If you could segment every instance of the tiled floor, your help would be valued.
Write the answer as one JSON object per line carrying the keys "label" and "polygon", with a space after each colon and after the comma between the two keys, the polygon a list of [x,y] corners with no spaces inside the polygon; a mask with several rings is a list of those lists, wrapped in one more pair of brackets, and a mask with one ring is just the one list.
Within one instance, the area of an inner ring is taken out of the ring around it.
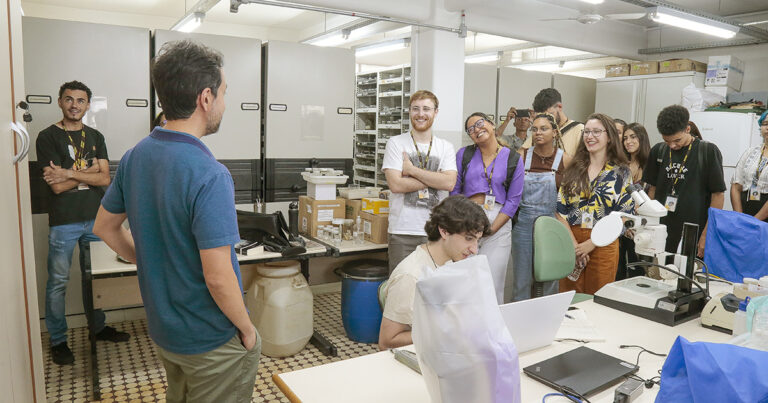
{"label": "tiled floor", "polygon": [[[126,343],[98,342],[98,352],[102,402],[165,402],[165,372],[148,335],[145,319],[112,324],[117,328],[132,334],[131,340]],[[253,402],[289,402],[270,379],[274,373],[282,373],[364,355],[378,351],[376,345],[352,342],[346,337],[341,321],[340,306],[341,292],[333,292],[315,296],[314,315],[315,329],[320,331],[338,347],[338,357],[327,357],[311,344],[295,356],[279,359],[262,356],[253,395]],[[47,400],[51,402],[89,402],[92,392],[88,370],[88,342],[85,328],[70,330],[69,344],[77,359],[73,366],[58,366],[51,361],[49,354],[48,335],[43,333]]]}

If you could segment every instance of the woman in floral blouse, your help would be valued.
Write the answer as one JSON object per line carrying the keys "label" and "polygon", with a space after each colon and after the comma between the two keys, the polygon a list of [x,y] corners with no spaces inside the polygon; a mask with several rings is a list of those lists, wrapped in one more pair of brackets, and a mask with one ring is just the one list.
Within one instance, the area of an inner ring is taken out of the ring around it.
{"label": "woman in floral blouse", "polygon": [[592,114],[588,119],[582,133],[582,137],[572,162],[565,170],[563,181],[559,189],[557,211],[559,220],[570,229],[576,252],[576,267],[571,274],[560,282],[560,291],[575,290],[582,293],[593,294],[606,284],[614,281],[619,257],[619,249],[618,240],[607,246],[598,248],[590,240],[591,230],[595,223],[612,212],[619,211],[630,213],[634,211],[634,203],[627,188],[633,182],[620,136],[612,119],[604,114]]}
{"label": "woman in floral blouse", "polygon": [[746,150],[737,164],[730,190],[731,203],[734,211],[741,212],[753,216],[759,220],[768,222],[768,169],[765,169],[768,164],[768,112],[764,112],[758,121],[760,125],[760,132],[763,139],[763,144]]}

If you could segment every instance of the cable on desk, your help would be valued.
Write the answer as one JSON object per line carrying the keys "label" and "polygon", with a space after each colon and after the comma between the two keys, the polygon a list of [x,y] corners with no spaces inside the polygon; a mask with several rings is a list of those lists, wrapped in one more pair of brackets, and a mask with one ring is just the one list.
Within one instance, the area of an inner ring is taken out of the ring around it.
{"label": "cable on desk", "polygon": [[663,353],[658,353],[648,350],[641,346],[637,345],[620,345],[619,347],[620,349],[633,348],[638,348],[642,350],[638,353],[638,354],[635,365],[637,367],[639,367],[639,359],[641,354],[645,352],[646,352],[653,355],[661,357],[665,357],[668,355]]}
{"label": "cable on desk", "polygon": [[586,344],[590,342],[589,340],[585,340],[572,338],[563,338],[561,339],[555,340],[559,342],[568,341],[573,341]]}
{"label": "cable on desk", "polygon": [[[627,377],[643,382],[645,387],[648,389],[652,388],[655,385],[660,385],[660,375],[652,377],[653,378],[646,379],[634,374],[631,374]],[[637,348],[641,349],[637,356],[635,366],[639,368],[639,359],[642,353],[648,353],[657,356],[666,358],[667,354],[658,353],[648,350],[641,346],[637,345],[620,345],[619,347],[620,349],[633,348]],[[661,369],[657,372],[661,375]]]}
{"label": "cable on desk", "polygon": [[542,399],[542,403],[545,403],[547,398],[555,396],[562,396],[566,398],[567,398],[573,402],[577,403],[581,403],[582,402],[578,398],[561,393],[548,393],[544,395]]}

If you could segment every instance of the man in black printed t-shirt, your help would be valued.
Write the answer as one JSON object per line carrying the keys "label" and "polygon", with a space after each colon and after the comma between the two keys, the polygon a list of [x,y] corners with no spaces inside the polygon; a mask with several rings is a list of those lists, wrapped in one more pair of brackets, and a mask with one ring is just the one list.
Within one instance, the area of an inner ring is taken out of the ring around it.
{"label": "man in black printed t-shirt", "polygon": [[683,224],[687,222],[699,225],[698,256],[703,257],[705,244],[708,213],[708,207],[723,209],[725,186],[723,175],[722,156],[716,144],[697,139],[690,134],[689,113],[683,106],[673,105],[665,108],[658,114],[657,127],[664,141],[653,146],[647,161],[642,180],[650,185],[649,196],[666,206],[669,214],[660,220],[667,228],[666,251],[673,253],[677,251],[682,235]]}
{"label": "man in black printed t-shirt", "polygon": [[[104,137],[100,132],[83,124],[82,120],[90,105],[91,90],[81,82],[71,81],[60,86],[58,102],[63,114],[62,120],[53,124],[39,133],[36,143],[37,159],[43,165],[43,178],[53,191],[49,214],[49,245],[47,262],[46,307],[45,322],[50,335],[51,355],[54,362],[60,365],[73,364],[74,357],[67,344],[67,325],[65,315],[65,295],[74,247],[78,243],[81,253],[85,244],[100,240],[92,232],[95,217],[104,193],[103,187],[110,184],[108,157]],[[94,328],[97,340],[127,341],[130,335],[105,325],[105,317],[101,309],[94,313]]]}

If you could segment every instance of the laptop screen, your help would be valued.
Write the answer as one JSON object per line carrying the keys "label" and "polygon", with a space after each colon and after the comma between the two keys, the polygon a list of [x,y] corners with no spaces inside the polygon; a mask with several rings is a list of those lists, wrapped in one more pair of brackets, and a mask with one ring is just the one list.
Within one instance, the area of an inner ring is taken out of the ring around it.
{"label": "laptop screen", "polygon": [[574,290],[562,293],[506,304],[499,307],[507,327],[513,339],[518,353],[523,353],[530,350],[550,345],[553,341],[556,334],[561,325],[568,307],[573,299]]}

